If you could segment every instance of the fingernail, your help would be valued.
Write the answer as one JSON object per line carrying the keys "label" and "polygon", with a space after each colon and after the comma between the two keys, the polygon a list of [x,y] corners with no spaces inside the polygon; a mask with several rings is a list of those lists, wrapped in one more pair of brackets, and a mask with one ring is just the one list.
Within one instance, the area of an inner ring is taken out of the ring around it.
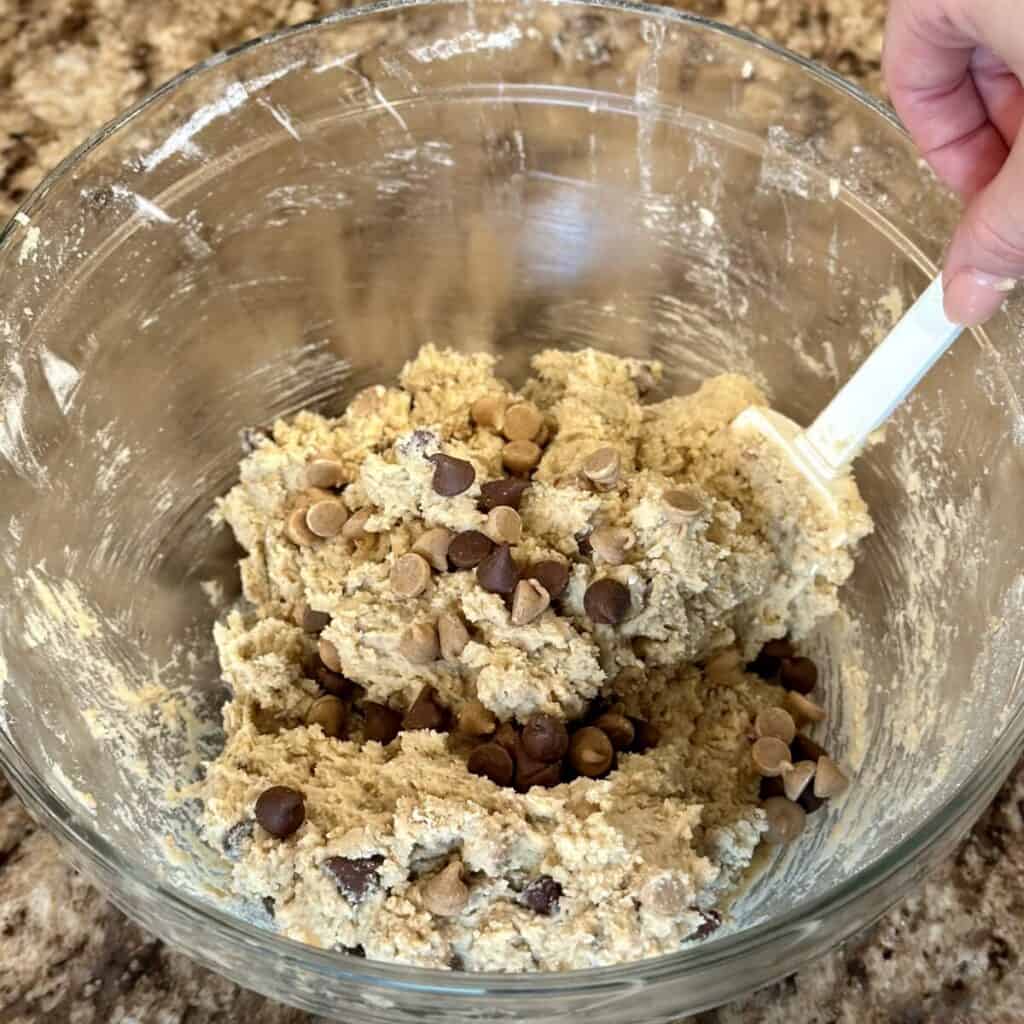
{"label": "fingernail", "polygon": [[1018,282],[1013,278],[1001,277],[972,269],[967,269],[957,273],[945,288],[944,303],[947,317],[953,322],[969,327],[978,326],[992,317],[1002,306]]}

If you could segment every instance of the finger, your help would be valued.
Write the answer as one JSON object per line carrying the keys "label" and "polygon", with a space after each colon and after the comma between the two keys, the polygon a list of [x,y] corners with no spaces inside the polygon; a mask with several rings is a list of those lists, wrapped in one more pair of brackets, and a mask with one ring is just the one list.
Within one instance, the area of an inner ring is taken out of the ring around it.
{"label": "finger", "polygon": [[1024,120],[1024,90],[1018,77],[1003,60],[984,47],[975,53],[971,62],[971,76],[991,121],[999,132],[1007,146],[1012,146]]}
{"label": "finger", "polygon": [[955,234],[947,256],[945,274],[946,287],[945,302],[947,316],[953,321],[970,326],[981,324],[999,310],[1017,281],[1024,276],[1024,190],[1020,187],[1024,178],[1024,139],[1019,138],[1003,168],[994,180],[971,201]]}
{"label": "finger", "polygon": [[895,0],[890,10],[882,65],[893,103],[923,155],[940,179],[965,197],[975,194],[993,179],[1008,156],[1008,146],[992,121],[971,74],[971,60],[979,41],[952,23],[941,10],[950,0]]}

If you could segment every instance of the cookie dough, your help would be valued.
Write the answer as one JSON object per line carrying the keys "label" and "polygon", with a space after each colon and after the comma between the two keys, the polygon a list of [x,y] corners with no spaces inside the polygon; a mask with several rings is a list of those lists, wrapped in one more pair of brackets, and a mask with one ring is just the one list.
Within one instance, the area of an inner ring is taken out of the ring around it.
{"label": "cookie dough", "polygon": [[242,462],[240,481],[219,504],[213,518],[230,526],[246,553],[240,565],[245,602],[217,625],[215,636],[231,698],[224,711],[226,743],[201,784],[207,838],[233,860],[236,887],[271,908],[278,930],[303,942],[426,967],[507,971],[576,969],[663,954],[708,934],[770,825],[765,805],[786,805],[783,789],[766,801],[752,746],[759,714],[793,704],[792,694],[744,669],[771,640],[800,637],[837,608],[837,589],[853,570],[852,550],[872,525],[855,487],[844,504],[840,532],[812,492],[754,438],[728,429],[741,410],[767,401],[751,381],[728,374],[708,381],[694,394],[645,404],[661,367],[594,351],[546,351],[533,360],[534,376],[518,391],[497,376],[491,355],[465,355],[428,346],[403,370],[399,385],[361,392],[338,420],[304,412],[273,427]]}

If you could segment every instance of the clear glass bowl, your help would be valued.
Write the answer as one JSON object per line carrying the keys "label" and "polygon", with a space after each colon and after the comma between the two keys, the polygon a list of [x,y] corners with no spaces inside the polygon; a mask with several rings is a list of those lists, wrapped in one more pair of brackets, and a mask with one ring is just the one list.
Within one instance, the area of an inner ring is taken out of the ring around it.
{"label": "clear glass bowl", "polygon": [[337,15],[220,56],[179,78],[83,146],[37,189],[0,240],[0,507],[7,526],[0,562],[0,760],[21,797],[116,903],[155,932],[242,984],[327,1017],[364,1021],[515,1019],[658,1022],[719,1003],[790,972],[871,921],[949,849],[989,801],[1022,748],[1022,556],[1017,534],[1022,472],[1022,307],[960,341],[857,467],[879,526],[846,593],[850,621],[830,623],[818,639],[832,711],[832,743],[858,773],[854,790],[736,902],[736,925],[695,949],[610,969],[527,977],[432,972],[360,960],[278,938],[260,910],[231,902],[222,858],[195,840],[195,802],[171,800],[216,748],[221,688],[208,634],[213,619],[236,592],[233,545],[205,522],[213,498],[233,481],[241,430],[309,405],[336,411],[359,386],[388,380],[425,340],[499,352],[513,378],[543,346],[588,346],[664,359],[674,391],[724,369],[754,374],[788,415],[809,419],[932,274],[956,215],[887,111],[833,75],[743,34],[675,13],[614,3],[477,3],[388,4]]}

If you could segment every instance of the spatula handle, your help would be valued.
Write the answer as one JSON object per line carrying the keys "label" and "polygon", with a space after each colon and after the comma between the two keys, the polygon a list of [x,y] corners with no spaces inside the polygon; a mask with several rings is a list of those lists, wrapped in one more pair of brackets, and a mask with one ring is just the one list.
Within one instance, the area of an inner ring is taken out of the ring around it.
{"label": "spatula handle", "polygon": [[839,476],[857,454],[871,433],[884,423],[962,332],[963,327],[950,321],[945,315],[943,307],[943,288],[941,276],[934,281],[806,431],[803,440],[829,468],[834,477]]}

